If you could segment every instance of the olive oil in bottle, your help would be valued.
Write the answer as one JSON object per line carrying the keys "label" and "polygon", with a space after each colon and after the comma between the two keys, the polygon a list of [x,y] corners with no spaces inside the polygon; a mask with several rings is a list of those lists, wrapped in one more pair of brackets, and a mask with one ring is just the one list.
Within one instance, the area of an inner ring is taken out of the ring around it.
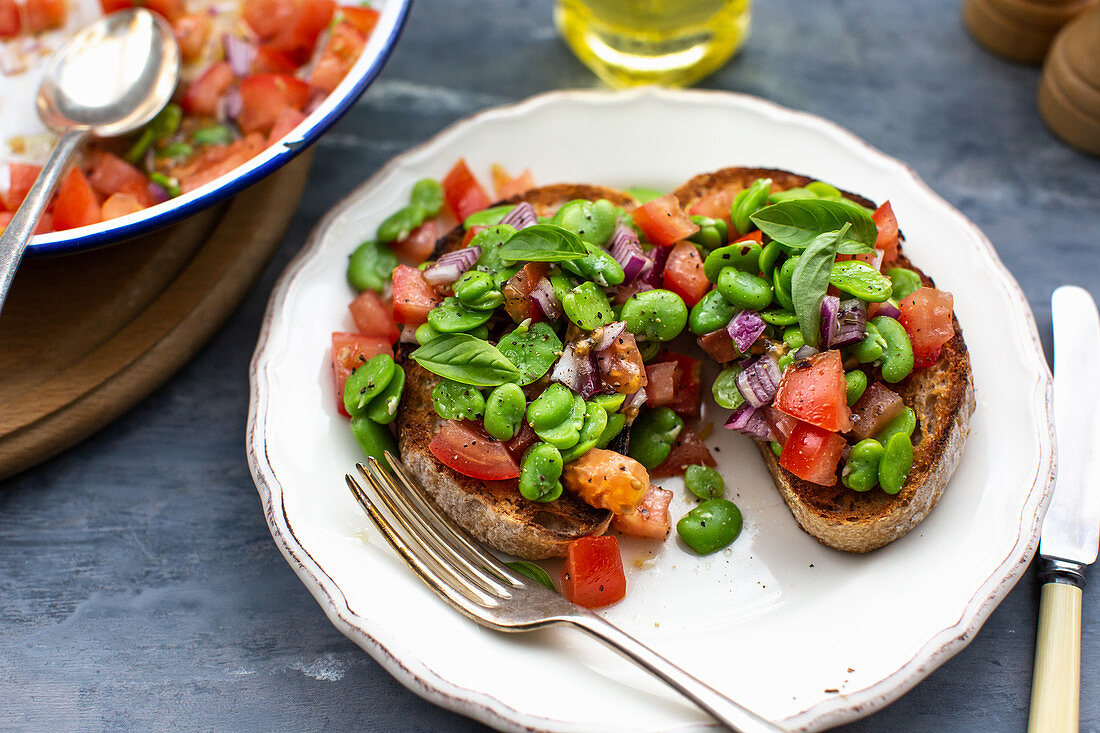
{"label": "olive oil in bottle", "polygon": [[741,47],[749,31],[751,0],[555,0],[555,21],[560,33],[579,59],[612,87],[626,87],[647,84],[688,87],[718,69]]}

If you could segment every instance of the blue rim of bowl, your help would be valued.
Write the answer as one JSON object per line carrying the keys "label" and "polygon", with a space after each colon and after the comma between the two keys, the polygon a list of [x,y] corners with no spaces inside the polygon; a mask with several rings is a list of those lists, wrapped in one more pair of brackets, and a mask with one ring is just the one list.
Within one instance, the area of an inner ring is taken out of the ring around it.
{"label": "blue rim of bowl", "polygon": [[[373,56],[362,56],[348,76],[355,80],[341,90],[348,78],[298,127],[281,140],[248,162],[197,190],[195,196],[172,199],[153,208],[166,207],[161,211],[143,216],[141,212],[120,219],[119,225],[104,228],[103,224],[35,236],[26,249],[27,256],[49,256],[73,253],[102,247],[128,240],[175,223],[234,195],[280,168],[312,144],[328,129],[347,112],[379,74],[393,52],[407,20],[413,0],[386,0],[377,30],[384,28],[383,19],[389,19],[388,34],[375,48]],[[82,229],[99,228],[81,235]]]}

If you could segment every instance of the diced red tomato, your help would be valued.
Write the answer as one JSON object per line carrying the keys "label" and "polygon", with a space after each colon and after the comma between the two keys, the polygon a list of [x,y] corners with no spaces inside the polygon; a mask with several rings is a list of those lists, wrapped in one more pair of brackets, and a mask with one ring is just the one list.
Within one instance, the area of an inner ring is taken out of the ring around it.
{"label": "diced red tomato", "polygon": [[348,416],[343,403],[344,386],[347,379],[356,368],[375,356],[392,352],[391,344],[387,339],[355,333],[341,332],[333,332],[332,337],[332,359],[337,407],[341,414]]}
{"label": "diced red tomato", "polygon": [[101,208],[101,215],[103,220],[111,219],[140,211],[145,208],[137,199],[134,195],[127,193],[116,193],[107,198]]}
{"label": "diced red tomato", "polygon": [[107,197],[120,192],[125,188],[132,186],[146,187],[147,179],[142,172],[119,157],[106,151],[97,151],[89,156],[91,171],[88,176],[88,180],[93,189],[101,196]]}
{"label": "diced red tomato", "polygon": [[0,211],[0,232],[10,223],[14,216],[14,212],[4,211]]}
{"label": "diced red tomato", "polygon": [[330,36],[311,74],[310,81],[312,85],[326,92],[332,92],[340,83],[358,59],[368,39],[356,26],[349,22],[343,21],[337,23],[333,28]]}
{"label": "diced red tomato", "polygon": [[257,132],[265,135],[270,132],[282,113],[287,109],[302,110],[308,103],[311,93],[309,84],[291,75],[277,74],[254,74],[241,81],[240,86],[242,109],[237,118],[238,123],[244,133]]}
{"label": "diced red tomato", "polygon": [[504,200],[523,193],[535,187],[535,182],[530,169],[525,169],[520,175],[513,177],[500,164],[495,164],[490,168],[497,200]]}
{"label": "diced red tomato", "polygon": [[668,246],[689,236],[699,230],[699,226],[691,222],[690,218],[680,207],[675,195],[669,194],[652,201],[635,210],[633,214],[635,223],[640,227],[650,243],[660,246]]}
{"label": "diced red tomato", "polygon": [[750,233],[738,236],[734,242],[734,243],[747,242],[755,242],[762,245],[763,239],[763,233],[759,230],[755,230]]}
{"label": "diced red tomato", "polygon": [[183,5],[183,0],[99,0],[105,14],[131,7],[144,7],[163,16],[170,22],[174,21],[184,12]]}
{"label": "diced red tomato", "polygon": [[488,227],[480,225],[474,225],[465,232],[461,245],[461,248],[468,247],[475,236],[482,231],[488,228]]}
{"label": "diced red tomato", "polygon": [[[42,214],[34,231],[34,234],[41,234],[53,231],[52,213],[48,211]],[[10,222],[14,216],[15,212],[4,211],[0,213],[0,231],[2,231]]]}
{"label": "diced red tomato", "polygon": [[813,355],[803,362],[799,362],[784,371],[774,402],[775,409],[829,431],[848,431],[851,426],[851,412],[847,404],[845,375],[840,352],[834,349]]}
{"label": "diced red tomato", "polygon": [[276,121],[268,135],[267,143],[269,146],[277,142],[290,132],[306,119],[307,114],[292,107],[286,107],[282,111]]}
{"label": "diced red tomato", "polygon": [[392,305],[384,301],[378,293],[372,290],[366,290],[359,294],[348,307],[358,330],[362,334],[386,338],[391,344],[396,342],[399,337],[399,332],[393,319],[392,310]]}
{"label": "diced red tomato", "polygon": [[634,336],[631,332],[624,330],[607,348],[597,354],[597,365],[603,382],[616,392],[622,394],[631,394],[647,384],[646,370]]}
{"label": "diced red tomato", "polygon": [[298,63],[292,54],[260,45],[258,49],[250,71],[252,73],[292,73],[298,68]]}
{"label": "diced red tomato", "polygon": [[182,15],[173,22],[173,30],[180,48],[181,55],[183,62],[191,62],[200,58],[205,47],[211,26],[210,16],[206,13],[192,13]]}
{"label": "diced red tomato", "polygon": [[372,8],[364,6],[343,6],[338,10],[346,21],[354,25],[365,37],[369,37],[377,23],[380,13]]}
{"label": "diced red tomato", "polygon": [[565,564],[561,578],[561,590],[567,600],[587,608],[597,608],[609,605],[622,599],[626,593],[626,581],[617,540],[614,536],[582,537],[568,544]]}
{"label": "diced red tomato", "polygon": [[279,51],[291,52],[301,61],[307,60],[319,35],[328,25],[334,15],[335,3],[331,0],[244,0],[243,15],[246,21],[269,48]]}
{"label": "diced red tomato", "polygon": [[729,363],[742,355],[725,328],[722,328],[698,338],[697,342],[700,347],[719,364]]}
{"label": "diced red tomato", "polygon": [[9,38],[13,38],[19,35],[22,25],[20,10],[15,0],[0,0],[0,39]]}
{"label": "diced red tomato", "polygon": [[204,72],[188,86],[181,101],[181,106],[185,112],[197,116],[212,117],[216,115],[219,102],[236,80],[234,73],[228,62],[221,62],[213,65]]}
{"label": "diced red tomato", "polygon": [[26,7],[26,20],[28,31],[32,33],[38,33],[49,29],[61,27],[65,23],[68,13],[68,6],[65,0],[27,0]]}
{"label": "diced red tomato", "polygon": [[519,431],[511,440],[507,441],[506,446],[510,454],[518,464],[521,460],[523,455],[529,447],[539,440],[537,435],[525,420],[523,421]]}
{"label": "diced red tomato", "polygon": [[678,364],[674,362],[662,362],[646,365],[645,369],[647,378],[646,395],[646,404],[650,407],[666,406],[677,398],[675,392],[680,380],[680,369]]}
{"label": "diced red tomato", "polygon": [[53,212],[54,226],[56,230],[64,230],[97,223],[103,219],[100,204],[92,188],[79,168],[74,166],[62,181],[55,198]]}
{"label": "diced red tomato", "polygon": [[899,238],[899,230],[896,218],[889,201],[885,201],[874,213],[873,219],[878,229],[878,233],[875,248],[884,251],[883,262],[889,262],[897,258]]}
{"label": "diced red tomato", "polygon": [[659,478],[682,475],[690,465],[700,465],[715,466],[716,462],[709,450],[696,433],[690,428],[684,427],[674,443],[671,451],[667,459],[649,472],[651,478]]}
{"label": "diced red tomato", "polygon": [[416,327],[426,322],[429,311],[443,300],[424,279],[421,271],[413,267],[398,264],[393,273],[393,309],[395,321],[409,326]]}
{"label": "diced red tomato", "polygon": [[11,211],[16,211],[26,197],[41,171],[41,166],[18,163],[10,163],[9,168],[9,188],[2,196],[5,207]]}
{"label": "diced red tomato", "polygon": [[199,155],[173,171],[173,175],[179,180],[182,193],[186,193],[220,177],[251,159],[267,147],[267,139],[259,133],[251,133],[227,145],[216,145],[204,147]]}
{"label": "diced red tomato", "polygon": [[831,486],[836,484],[837,467],[846,444],[845,438],[837,433],[828,431],[800,420],[791,432],[783,446],[780,462],[781,466],[800,478],[820,485]]}
{"label": "diced red tomato", "polygon": [[673,248],[666,262],[663,274],[663,287],[681,296],[689,308],[693,306],[710,290],[711,284],[704,273],[702,257],[694,243],[687,241],[679,241]]}
{"label": "diced red tomato", "polygon": [[520,468],[507,450],[506,443],[491,439],[472,427],[474,423],[458,420],[447,420],[441,427],[440,431],[429,444],[429,450],[443,464],[464,475],[481,480],[502,480],[518,478],[520,474]]}
{"label": "diced red tomato", "polygon": [[418,264],[422,263],[429,258],[434,250],[436,242],[440,235],[439,219],[437,218],[426,221],[411,232],[408,237],[392,244],[391,248],[402,260]]}
{"label": "diced red tomato", "polygon": [[669,534],[671,526],[668,509],[673,495],[672,491],[652,486],[641,503],[633,514],[614,514],[612,520],[612,528],[627,535],[651,539],[663,539]]}
{"label": "diced red tomato", "polygon": [[935,363],[943,346],[954,336],[953,312],[953,297],[950,293],[933,288],[922,287],[912,293],[901,301],[900,306],[901,314],[898,319],[905,328],[912,343],[916,367],[927,367]]}
{"label": "diced red tomato", "polygon": [[675,398],[667,404],[675,413],[690,417],[695,417],[699,416],[702,365],[701,361],[679,353],[667,351],[662,351],[657,357],[658,362],[673,361],[679,366],[679,381],[675,390]]}
{"label": "diced red tomato", "polygon": [[446,202],[459,221],[463,221],[470,215],[488,207],[491,202],[489,197],[485,190],[470,171],[464,159],[460,159],[448,173],[442,182]]}
{"label": "diced red tomato", "polygon": [[691,205],[688,210],[688,214],[704,216],[714,219],[720,219],[729,224],[731,220],[731,209],[732,201],[738,190],[727,188],[708,194]]}
{"label": "diced red tomato", "polygon": [[515,275],[506,282],[502,289],[505,310],[518,324],[529,317],[537,321],[541,319],[541,312],[530,296],[540,280],[544,277],[548,269],[548,264],[539,262],[528,262]]}

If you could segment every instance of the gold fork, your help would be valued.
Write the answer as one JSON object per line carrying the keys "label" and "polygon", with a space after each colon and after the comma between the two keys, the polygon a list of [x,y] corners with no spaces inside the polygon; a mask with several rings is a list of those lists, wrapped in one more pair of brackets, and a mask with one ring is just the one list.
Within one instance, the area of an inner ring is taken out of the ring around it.
{"label": "gold fork", "polygon": [[564,597],[510,569],[439,509],[395,456],[385,453],[393,474],[373,458],[356,467],[374,496],[370,496],[351,474],[345,476],[350,490],[387,541],[404,560],[445,601],[481,625],[504,632],[522,632],[558,625],[575,626],[633,661],[674,688],[731,729],[748,733],[773,732],[781,729],[713,689],[593,612],[567,601]]}

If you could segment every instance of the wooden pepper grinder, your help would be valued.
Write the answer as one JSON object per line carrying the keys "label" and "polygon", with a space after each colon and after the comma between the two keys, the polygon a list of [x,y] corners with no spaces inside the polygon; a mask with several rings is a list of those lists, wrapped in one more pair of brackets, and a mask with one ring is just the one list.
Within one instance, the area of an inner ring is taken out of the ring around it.
{"label": "wooden pepper grinder", "polygon": [[962,11],[964,22],[974,38],[991,51],[1014,61],[1038,65],[1042,62],[1056,35],[1063,26],[1089,8],[1097,6],[1097,0],[963,0]]}
{"label": "wooden pepper grinder", "polygon": [[1048,125],[1067,142],[1087,152],[1100,155],[1100,6],[1096,6],[1068,24],[1055,40],[1045,62],[1038,97],[1039,110]]}

